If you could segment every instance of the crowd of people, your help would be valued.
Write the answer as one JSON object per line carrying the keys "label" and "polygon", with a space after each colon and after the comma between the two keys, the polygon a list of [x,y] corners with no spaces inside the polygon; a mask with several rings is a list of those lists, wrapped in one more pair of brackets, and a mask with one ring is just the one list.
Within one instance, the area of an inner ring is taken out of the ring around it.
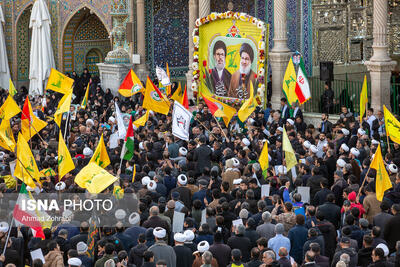
{"label": "crowd of people", "polygon": [[[151,112],[147,124],[134,130],[134,158],[119,165],[123,139],[116,148],[109,149],[111,135],[117,131],[114,103],[118,105],[122,113],[131,113],[136,120],[145,113],[141,105],[143,98],[140,94],[127,98],[112,95],[108,88],[105,93],[95,78],[91,84],[87,108],[76,111],[76,116],[64,116],[61,127],[67,134],[66,142],[76,168],[60,180],[57,174],[58,127],[51,118],[62,95],[48,91],[45,97],[46,106],[40,98],[32,99],[34,113],[40,118],[48,121],[48,125],[30,141],[39,170],[48,170],[37,184],[46,193],[82,193],[86,191],[74,183],[75,175],[88,164],[103,133],[111,163],[106,170],[120,179],[103,192],[114,200],[113,189],[118,185],[123,191],[120,210],[100,215],[100,220],[107,220],[95,238],[95,255],[88,257],[89,214],[76,218],[72,215],[50,229],[44,229],[45,239],[34,238],[31,230],[23,226],[13,227],[10,232],[7,226],[0,227],[0,252],[5,251],[0,257],[0,266],[97,267],[127,266],[132,267],[189,267],[322,266],[400,266],[400,175],[400,145],[395,143],[387,147],[383,113],[369,108],[361,126],[354,113],[343,106],[338,121],[331,121],[328,113],[323,113],[319,125],[306,124],[301,108],[294,104],[291,108],[283,97],[280,109],[273,109],[269,103],[266,109],[258,107],[245,123],[234,117],[227,128],[222,123],[218,124],[204,103],[191,101],[190,110],[194,115],[190,129],[190,141],[183,141],[171,134],[172,106],[168,116]],[[379,143],[384,149],[384,159],[393,187],[386,191],[382,201],[378,201],[376,195],[376,171],[368,168]],[[11,173],[9,163],[16,159],[16,154],[1,148],[0,157],[1,174],[0,196],[10,193],[18,193],[22,182],[7,178]],[[282,145],[282,135],[284,127],[299,162],[293,170],[287,170]],[[258,161],[263,147],[268,142],[269,168],[264,174]],[[182,232],[173,232],[174,212],[184,213],[184,227]],[[15,140],[20,129],[20,120],[17,115],[10,121]],[[81,103],[86,84],[82,84],[75,92],[74,103]],[[39,259],[32,260],[30,252],[39,248],[43,251],[45,262]],[[27,91],[21,89],[15,99],[21,107]],[[305,202],[299,187],[309,187],[309,201]],[[2,206],[0,212],[12,217],[12,209]],[[266,184],[270,185],[269,195],[262,195],[261,187]],[[2,90],[0,96],[3,103],[8,93]],[[202,218],[204,208],[206,217]]]}

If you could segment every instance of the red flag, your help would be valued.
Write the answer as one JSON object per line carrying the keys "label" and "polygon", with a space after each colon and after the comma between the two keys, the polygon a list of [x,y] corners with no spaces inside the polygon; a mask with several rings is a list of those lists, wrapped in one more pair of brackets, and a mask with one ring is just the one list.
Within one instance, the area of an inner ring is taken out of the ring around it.
{"label": "red flag", "polygon": [[125,143],[129,137],[134,137],[133,122],[133,116],[131,115],[127,131],[125,139]]}
{"label": "red flag", "polygon": [[25,101],[24,104],[22,112],[21,119],[22,120],[29,119],[27,120],[31,121],[30,110],[30,104],[29,97],[27,96]]}
{"label": "red flag", "polygon": [[185,87],[183,99],[182,103],[183,105],[186,109],[189,109],[189,104],[187,94],[187,87],[185,84]]}

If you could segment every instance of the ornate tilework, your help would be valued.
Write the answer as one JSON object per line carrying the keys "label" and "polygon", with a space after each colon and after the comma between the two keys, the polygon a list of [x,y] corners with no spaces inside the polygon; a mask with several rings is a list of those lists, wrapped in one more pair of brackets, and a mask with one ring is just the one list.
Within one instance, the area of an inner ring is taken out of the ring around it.
{"label": "ornate tilework", "polygon": [[18,67],[17,65],[18,75],[18,80],[29,80],[29,66],[30,44],[30,36],[29,23],[31,12],[31,7],[23,11],[18,21],[17,28],[17,37],[18,35],[17,44],[17,56],[18,62],[17,60]]}
{"label": "ornate tilework", "polygon": [[296,18],[297,12],[297,0],[287,0],[287,19],[288,39],[288,46],[291,51],[295,51],[298,50],[297,41],[297,32],[298,34],[297,27],[297,22]]}
{"label": "ornate tilework", "polygon": [[312,29],[311,20],[312,22],[311,15],[311,0],[302,0],[303,10],[303,36],[301,48],[302,50],[303,57],[305,64],[305,68],[308,76],[312,76]]}
{"label": "ornate tilework", "polygon": [[[252,16],[255,16],[255,1],[253,0],[248,1],[246,0],[232,0],[231,2],[233,3],[233,7],[232,11],[237,12],[243,12],[248,14]],[[210,8],[212,12],[224,12],[228,11],[228,5],[229,1],[225,0],[212,0],[210,4]]]}
{"label": "ornate tilework", "polygon": [[108,39],[108,33],[101,21],[99,20],[97,16],[93,15],[81,24],[79,26],[75,34],[75,40],[101,40]]}
{"label": "ornate tilework", "polygon": [[49,10],[51,18],[51,24],[52,22],[51,29],[51,36],[53,52],[55,61],[55,65],[58,66],[58,27],[57,4],[57,0],[50,0],[49,6]]}
{"label": "ornate tilework", "polygon": [[12,27],[13,23],[12,18],[12,12],[13,4],[12,0],[3,0],[2,3],[3,10],[5,18],[5,24],[3,30],[4,28],[6,42],[7,52],[8,61],[9,61],[10,72],[13,73],[13,66],[14,56],[12,52],[13,51],[12,47],[13,43],[12,32]]}

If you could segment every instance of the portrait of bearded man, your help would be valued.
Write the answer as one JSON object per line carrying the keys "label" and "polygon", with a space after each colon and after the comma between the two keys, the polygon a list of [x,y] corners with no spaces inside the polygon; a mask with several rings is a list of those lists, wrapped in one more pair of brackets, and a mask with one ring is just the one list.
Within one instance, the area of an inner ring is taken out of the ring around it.
{"label": "portrait of bearded man", "polygon": [[227,96],[228,91],[230,84],[231,78],[232,76],[230,72],[225,68],[226,62],[227,49],[225,43],[220,40],[215,43],[213,50],[213,54],[215,66],[212,70],[211,76],[212,78],[211,80],[215,94],[219,96]]}

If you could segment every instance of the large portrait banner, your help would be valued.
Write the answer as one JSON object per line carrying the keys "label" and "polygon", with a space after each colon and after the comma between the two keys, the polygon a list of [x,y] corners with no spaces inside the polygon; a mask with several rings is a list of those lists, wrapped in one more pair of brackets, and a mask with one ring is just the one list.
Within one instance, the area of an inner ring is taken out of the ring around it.
{"label": "large portrait banner", "polygon": [[265,85],[266,61],[267,55],[268,25],[262,21],[249,15],[242,13],[228,11],[224,13],[212,13],[206,17],[202,18],[196,20],[195,27],[193,34],[194,50],[193,74],[194,78],[192,85],[192,91],[198,92],[198,96],[204,95],[215,98],[228,104],[239,105],[245,100],[250,97],[251,82],[254,88],[254,95],[258,95],[258,99],[264,99]]}

